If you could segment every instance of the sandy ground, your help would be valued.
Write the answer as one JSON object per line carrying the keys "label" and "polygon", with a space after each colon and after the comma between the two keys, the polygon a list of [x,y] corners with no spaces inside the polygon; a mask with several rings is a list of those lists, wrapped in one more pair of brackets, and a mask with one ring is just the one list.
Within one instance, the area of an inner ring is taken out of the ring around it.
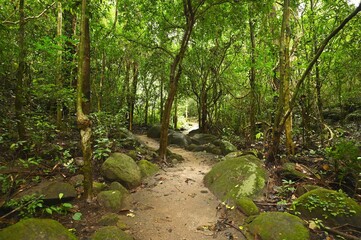
{"label": "sandy ground", "polygon": [[[210,163],[214,156],[210,154],[189,152],[180,148],[170,147],[171,151],[181,155],[185,158],[185,161],[173,167],[162,170],[157,175],[146,180],[143,186],[132,194],[132,203],[130,207],[134,213],[122,216],[130,228],[130,232],[136,240],[191,240],[214,239],[243,239],[242,234],[233,228],[229,227],[221,230],[221,225],[216,223],[224,218],[224,210],[220,209],[220,202],[216,198],[203,184],[203,177],[210,169]],[[158,148],[158,142],[145,136],[138,136],[142,141],[151,148]]]}

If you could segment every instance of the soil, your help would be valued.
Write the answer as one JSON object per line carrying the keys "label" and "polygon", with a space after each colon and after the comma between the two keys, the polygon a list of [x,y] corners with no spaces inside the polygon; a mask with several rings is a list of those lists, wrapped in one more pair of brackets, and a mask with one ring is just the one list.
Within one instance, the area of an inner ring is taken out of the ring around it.
{"label": "soil", "polygon": [[[189,152],[183,149],[175,147],[168,148],[173,152],[182,155],[185,161],[175,165],[176,166],[164,168],[156,175],[146,180],[140,189],[132,194],[131,214],[126,214],[122,215],[123,220],[129,227],[129,233],[137,240],[164,240],[175,239],[179,240],[225,239],[244,239],[241,232],[235,229],[239,226],[227,218],[224,208],[216,198],[203,184],[203,177],[210,169],[212,163],[215,163],[215,156],[204,152],[199,153]],[[139,139],[152,149],[158,149],[158,142],[143,135],[139,135]],[[236,219],[240,220],[244,216],[240,216]]]}

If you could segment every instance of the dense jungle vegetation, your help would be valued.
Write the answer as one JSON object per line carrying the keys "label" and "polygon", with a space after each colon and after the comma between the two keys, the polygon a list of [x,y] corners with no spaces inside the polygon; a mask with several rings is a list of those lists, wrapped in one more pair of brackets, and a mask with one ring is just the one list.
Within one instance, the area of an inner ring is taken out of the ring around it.
{"label": "dense jungle vegetation", "polygon": [[[119,132],[124,128],[138,134],[155,125],[160,125],[160,147],[157,153],[157,163],[168,163],[167,152],[169,129],[180,130],[188,128],[190,124],[199,127],[198,133],[212,134],[229,141],[240,150],[255,151],[269,169],[274,169],[289,161],[308,165],[318,180],[335,189],[341,188],[356,200],[360,201],[361,173],[361,67],[361,5],[359,1],[341,0],[271,0],[263,1],[241,0],[85,0],[77,1],[63,0],[0,0],[0,192],[0,208],[9,203],[14,195],[28,184],[35,183],[59,171],[70,175],[84,172],[84,200],[92,201],[92,182],[100,164],[111,153],[126,148]],[[85,162],[81,168],[75,162],[79,160]]]}

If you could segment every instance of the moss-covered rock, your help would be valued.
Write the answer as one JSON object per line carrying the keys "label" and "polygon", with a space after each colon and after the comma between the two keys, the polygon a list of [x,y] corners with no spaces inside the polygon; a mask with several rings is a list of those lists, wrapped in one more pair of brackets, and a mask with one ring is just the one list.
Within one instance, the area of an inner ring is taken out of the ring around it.
{"label": "moss-covered rock", "polygon": [[26,219],[19,222],[0,231],[0,240],[76,240],[77,238],[72,234],[62,225],[58,222],[54,220],[50,219],[41,219],[29,218],[31,219]]}
{"label": "moss-covered rock", "polygon": [[293,203],[292,207],[295,212],[300,213],[300,217],[306,219],[312,219],[316,218],[323,221],[323,223],[329,226],[336,226],[348,224],[355,226],[361,226],[361,206],[357,202],[350,198],[344,193],[326,189],[322,188],[317,188],[306,193],[301,196],[295,201]]}
{"label": "moss-covered rock", "polygon": [[147,177],[151,176],[155,174],[159,171],[159,166],[146,160],[140,160],[138,163],[138,165],[140,169],[142,177]]}
{"label": "moss-covered rock", "polygon": [[129,229],[129,227],[122,221],[120,216],[118,214],[114,213],[110,213],[101,217],[101,218],[98,222],[99,225],[104,226],[116,226],[121,229],[124,230]]}
{"label": "moss-covered rock", "polygon": [[130,193],[129,192],[121,183],[117,182],[112,182],[109,187],[109,190],[115,190],[119,191],[122,195],[126,195]]}
{"label": "moss-covered rock", "polygon": [[116,190],[111,190],[109,191],[104,191],[100,192],[97,196],[97,200],[99,204],[107,210],[114,212],[117,212],[121,210],[122,208],[123,201],[124,197],[125,196],[118,191]]}
{"label": "moss-covered rock", "polygon": [[213,141],[213,144],[219,147],[220,147],[222,155],[226,155],[232,152],[238,151],[237,150],[237,148],[230,142],[226,140],[220,139]]}
{"label": "moss-covered rock", "polygon": [[268,240],[307,240],[310,238],[308,229],[304,225],[303,221],[299,218],[295,216],[288,213],[278,212],[266,212],[262,213],[256,217],[246,226],[247,234],[247,239],[254,239],[257,235],[257,239]]}
{"label": "moss-covered rock", "polygon": [[307,179],[309,176],[306,174],[298,170],[295,163],[285,162],[287,163],[284,163],[279,171],[281,176],[286,179],[292,180]]}
{"label": "moss-covered rock", "polygon": [[222,155],[222,151],[220,147],[215,145],[211,143],[204,145],[207,147],[205,148],[206,152],[211,153],[217,155]]}
{"label": "moss-covered rock", "polygon": [[115,226],[106,226],[108,227],[103,227],[99,229],[92,235],[90,239],[93,240],[133,240],[133,237],[132,237],[119,228]]}
{"label": "moss-covered rock", "polygon": [[107,187],[107,184],[106,183],[102,183],[94,181],[93,184],[93,191],[96,195],[97,194],[102,191]]}
{"label": "moss-covered rock", "polygon": [[295,196],[298,197],[312,190],[319,188],[319,186],[315,185],[305,184],[303,185],[298,185],[295,191]]}
{"label": "moss-covered rock", "polygon": [[209,173],[205,175],[204,180],[205,185],[220,199],[223,201],[227,201],[231,200],[235,201],[241,197],[249,197],[253,199],[256,199],[261,196],[264,190],[267,178],[266,169],[262,165],[262,163],[259,159],[252,155],[247,155],[236,158],[225,158],[225,160],[214,165]]}
{"label": "moss-covered rock", "polygon": [[117,181],[121,183],[126,187],[130,189],[130,188],[134,188],[140,185],[141,181],[141,173],[139,168],[135,161],[130,157],[122,153],[113,153],[103,164],[101,167],[101,171],[104,176],[108,179]]}
{"label": "moss-covered rock", "polygon": [[259,210],[255,203],[254,204],[253,200],[247,197],[238,197],[240,198],[236,199],[235,204],[244,214],[248,216],[255,215],[259,214]]}

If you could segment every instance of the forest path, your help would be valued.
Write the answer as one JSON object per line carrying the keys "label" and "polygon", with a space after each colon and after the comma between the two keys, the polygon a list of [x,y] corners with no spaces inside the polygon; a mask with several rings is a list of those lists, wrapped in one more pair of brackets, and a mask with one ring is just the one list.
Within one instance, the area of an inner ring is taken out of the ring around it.
{"label": "forest path", "polygon": [[[184,157],[185,161],[173,167],[162,170],[155,176],[148,179],[143,187],[138,189],[132,196],[133,202],[131,207],[134,211],[134,217],[128,217],[124,216],[124,220],[130,228],[130,231],[136,240],[176,240],[237,239],[244,239],[238,231],[232,228],[228,228],[222,231],[214,231],[214,227],[221,216],[221,211],[216,210],[220,203],[216,198],[203,184],[203,177],[211,168],[210,164],[215,156],[203,152],[193,153],[180,148],[170,147],[171,151]],[[143,135],[137,136],[144,144],[156,150],[159,146],[158,142]]]}

